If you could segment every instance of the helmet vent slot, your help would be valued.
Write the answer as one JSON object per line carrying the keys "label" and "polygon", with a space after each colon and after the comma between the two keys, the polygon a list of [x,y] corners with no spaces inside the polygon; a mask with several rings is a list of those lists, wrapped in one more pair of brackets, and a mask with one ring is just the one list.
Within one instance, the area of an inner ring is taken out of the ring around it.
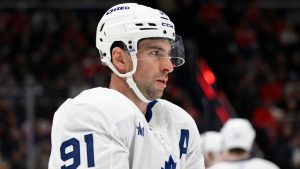
{"label": "helmet vent slot", "polygon": [[162,19],[169,20],[169,19],[165,17],[161,17]]}
{"label": "helmet vent slot", "polygon": [[137,23],[134,25],[139,26],[143,26],[143,23]]}
{"label": "helmet vent slot", "polygon": [[157,28],[140,28],[140,30],[157,30]]}
{"label": "helmet vent slot", "polygon": [[105,23],[103,23],[100,29],[100,32],[103,30]]}
{"label": "helmet vent slot", "polygon": [[148,23],[149,26],[156,26],[156,24],[154,23]]}

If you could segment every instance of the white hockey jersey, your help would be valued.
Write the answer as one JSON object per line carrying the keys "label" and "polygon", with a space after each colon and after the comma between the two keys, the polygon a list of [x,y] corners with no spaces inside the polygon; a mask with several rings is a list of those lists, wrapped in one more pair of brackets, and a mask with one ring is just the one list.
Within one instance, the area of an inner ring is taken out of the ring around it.
{"label": "white hockey jersey", "polygon": [[215,164],[209,168],[207,169],[279,169],[279,167],[273,163],[269,161],[259,158],[248,158],[250,159],[232,161],[225,161],[219,162]]}
{"label": "white hockey jersey", "polygon": [[48,168],[51,169],[148,169],[204,169],[204,164],[202,155],[200,151],[200,136],[195,123],[191,116],[181,108],[163,99],[159,99],[149,103],[146,118],[140,111],[135,104],[126,97],[117,91],[105,88],[94,88],[83,92],[73,99],[69,99],[56,111],[53,121],[51,139],[52,145]]}

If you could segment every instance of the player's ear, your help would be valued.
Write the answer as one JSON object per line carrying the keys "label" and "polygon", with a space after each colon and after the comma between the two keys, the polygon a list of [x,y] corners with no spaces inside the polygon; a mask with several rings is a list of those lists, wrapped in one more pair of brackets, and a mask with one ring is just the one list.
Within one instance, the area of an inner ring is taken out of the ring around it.
{"label": "player's ear", "polygon": [[129,58],[130,60],[130,55],[125,51],[121,48],[119,47],[114,47],[112,50],[112,63],[120,73],[126,73],[128,70],[128,68],[131,64]]}

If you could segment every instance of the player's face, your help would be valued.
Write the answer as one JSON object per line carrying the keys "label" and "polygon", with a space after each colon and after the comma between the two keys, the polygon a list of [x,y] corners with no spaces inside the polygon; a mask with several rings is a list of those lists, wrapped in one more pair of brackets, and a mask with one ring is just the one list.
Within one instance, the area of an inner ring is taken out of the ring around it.
{"label": "player's face", "polygon": [[165,39],[147,39],[139,42],[137,57],[138,59],[137,70],[133,77],[138,87],[146,98],[150,100],[153,100],[161,97],[165,88],[167,85],[168,78],[168,74],[173,71],[174,67],[172,63],[168,54],[171,48],[171,45],[169,41]]}

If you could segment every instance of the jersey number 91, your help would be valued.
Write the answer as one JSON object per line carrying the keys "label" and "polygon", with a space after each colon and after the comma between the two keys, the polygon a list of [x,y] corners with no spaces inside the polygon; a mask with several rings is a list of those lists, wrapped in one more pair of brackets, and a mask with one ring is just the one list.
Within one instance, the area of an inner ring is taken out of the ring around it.
{"label": "jersey number 91", "polygon": [[88,135],[84,135],[84,139],[85,143],[82,143],[80,144],[79,140],[75,138],[72,138],[63,142],[60,147],[60,151],[61,159],[65,162],[69,160],[73,160],[73,163],[69,165],[65,165],[61,166],[61,169],[77,169],[80,164],[81,164],[80,149],[81,144],[85,144],[87,152],[87,164],[86,164],[88,168],[93,167],[95,166],[94,157],[94,146],[93,135],[91,134],[86,134]]}

